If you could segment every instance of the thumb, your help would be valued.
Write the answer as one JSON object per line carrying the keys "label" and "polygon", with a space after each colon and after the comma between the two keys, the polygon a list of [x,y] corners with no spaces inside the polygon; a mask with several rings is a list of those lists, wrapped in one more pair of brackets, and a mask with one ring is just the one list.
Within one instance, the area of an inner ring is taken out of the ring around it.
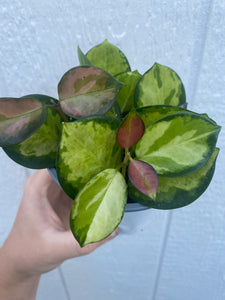
{"label": "thumb", "polygon": [[119,228],[117,228],[114,232],[104,239],[100,241],[83,246],[85,247],[80,247],[79,243],[76,240],[71,231],[69,231],[62,233],[60,237],[59,236],[60,242],[57,247],[58,247],[59,255],[61,258],[61,260],[65,260],[71,258],[85,255],[89,254],[102,245],[106,243],[111,240],[117,236],[119,232]]}

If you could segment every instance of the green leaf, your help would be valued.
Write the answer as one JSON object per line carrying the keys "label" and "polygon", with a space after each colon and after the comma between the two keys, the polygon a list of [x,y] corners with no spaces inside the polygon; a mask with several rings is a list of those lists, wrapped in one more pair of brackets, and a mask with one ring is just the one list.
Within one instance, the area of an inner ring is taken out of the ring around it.
{"label": "green leaf", "polygon": [[134,71],[132,72],[127,72],[121,73],[115,76],[116,79],[121,82],[125,84],[124,85],[120,91],[117,97],[117,101],[120,107],[122,113],[127,112],[134,108],[134,94],[136,85],[138,81],[141,77],[141,75],[138,71]]}
{"label": "green leaf", "polygon": [[86,55],[90,62],[94,65],[105,70],[114,76],[115,75],[122,72],[127,72],[131,71],[130,66],[126,57],[122,51],[115,46],[110,43],[106,40],[104,42],[90,49]]}
{"label": "green leaf", "polygon": [[64,74],[58,85],[58,91],[60,100],[60,104],[62,109],[64,113],[72,117],[78,117],[91,115],[96,114],[105,114],[113,105],[116,99],[117,95],[119,91],[123,84],[119,82],[113,77],[105,71],[95,67],[85,66],[80,67],[76,67],[70,70]]}
{"label": "green leaf", "polygon": [[135,93],[135,107],[141,107],[151,105],[171,105],[176,106],[184,104],[186,100],[185,91],[183,84],[176,72],[169,68],[165,66],[155,63],[152,68],[145,73],[140,80],[137,85]]}
{"label": "green leaf", "polygon": [[119,121],[109,116],[93,116],[80,119],[81,120],[71,123],[64,123],[57,164],[57,175],[60,183],[66,193],[72,198],[74,198],[78,191],[94,176],[101,171],[107,168],[115,168],[119,169],[122,161],[122,150],[118,145],[116,141],[116,137],[119,126]]}
{"label": "green leaf", "polygon": [[185,175],[201,168],[209,158],[214,150],[220,129],[220,127],[200,116],[189,113],[176,113],[178,114],[169,115],[157,121],[148,127],[140,141],[136,145],[135,151],[137,158],[150,164],[155,168],[158,175],[173,177]]}
{"label": "green leaf", "polygon": [[119,119],[117,120],[121,120],[121,113],[120,108],[116,100],[113,106],[106,114],[106,115]]}
{"label": "green leaf", "polygon": [[0,146],[8,146],[17,144],[23,141],[29,137],[45,122],[47,115],[47,109],[43,106],[41,102],[36,99],[32,98],[0,98]]}
{"label": "green leaf", "polygon": [[174,106],[164,105],[155,105],[153,106],[149,106],[138,108],[136,110],[137,115],[142,119],[144,123],[146,128],[150,126],[151,124],[168,115],[181,112],[191,112],[186,110],[185,109]]}
{"label": "green leaf", "polygon": [[78,58],[79,58],[80,65],[84,66],[85,65],[91,66],[92,65],[88,58],[87,57],[81,50],[79,46],[78,46],[77,50],[78,54]]}
{"label": "green leaf", "polygon": [[128,170],[129,179],[132,185],[142,193],[146,195],[152,199],[153,200],[155,200],[158,186],[158,177],[156,172],[152,166],[142,161],[138,160],[132,160],[129,165]]}
{"label": "green leaf", "polygon": [[124,148],[128,148],[132,146],[139,141],[142,136],[143,136],[145,128],[144,129],[144,124],[141,118],[137,116],[135,111],[131,111],[126,117],[121,124],[117,134],[117,141],[120,147]]}
{"label": "green leaf", "polygon": [[149,106],[138,108],[136,110],[136,114],[142,119],[144,123],[146,128],[153,123],[162,118],[168,115],[181,112],[188,112],[204,118],[209,120],[209,121],[215,125],[217,125],[215,121],[210,118],[206,113],[200,114],[197,113],[186,109],[174,106],[166,105],[157,105],[153,106]]}
{"label": "green leaf", "polygon": [[[34,169],[39,169],[46,168],[55,167],[55,162],[62,129],[62,121],[61,117],[57,111],[53,108],[48,107],[47,110],[48,114],[45,122],[34,134],[24,141],[16,145],[3,148],[7,155],[16,162],[26,167]],[[36,94],[34,95],[23,96],[26,97],[32,97],[40,101],[46,105],[52,105],[52,103],[58,103],[58,100],[48,96]]]}
{"label": "green leaf", "polygon": [[159,184],[157,193],[155,201],[141,193],[130,184],[128,189],[129,197],[134,201],[153,208],[160,209],[172,209],[182,207],[187,205],[191,203],[201,196],[201,195],[207,188],[212,179],[214,173],[216,160],[219,152],[219,148],[215,148],[213,153],[205,165],[200,169],[188,175],[184,176],[171,178],[159,176]]}
{"label": "green leaf", "polygon": [[105,238],[113,232],[118,226],[122,219],[127,198],[127,192],[126,183],[121,173],[114,169],[106,169],[95,176],[87,183],[75,199],[71,212],[70,219],[70,223],[71,229],[76,239],[79,243],[81,247],[85,246],[87,244],[99,241]]}

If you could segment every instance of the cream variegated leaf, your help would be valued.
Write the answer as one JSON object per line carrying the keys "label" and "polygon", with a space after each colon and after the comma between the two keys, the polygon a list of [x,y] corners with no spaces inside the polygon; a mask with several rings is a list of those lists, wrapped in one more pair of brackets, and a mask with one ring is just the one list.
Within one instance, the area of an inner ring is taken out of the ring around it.
{"label": "cream variegated leaf", "polygon": [[160,209],[172,209],[182,207],[187,205],[191,203],[201,196],[202,193],[206,190],[212,179],[214,173],[216,161],[219,152],[219,148],[215,148],[214,152],[204,166],[198,170],[190,174],[185,176],[175,177],[164,177],[160,176],[158,177],[159,181],[158,190],[157,189],[156,199],[153,200],[142,193],[129,182],[128,193],[129,197],[134,201],[153,208]]}
{"label": "cream variegated leaf", "polygon": [[145,161],[154,167],[158,175],[173,177],[186,175],[201,168],[207,161],[214,150],[220,129],[221,128],[208,120],[200,116],[186,112],[169,115],[157,121],[146,128],[144,135],[136,145],[135,149],[135,153],[138,159]]}
{"label": "cream variegated leaf", "polygon": [[138,83],[136,88],[135,95],[135,107],[142,107],[150,105],[171,105],[175,106],[184,105],[186,102],[185,90],[182,82],[177,73],[170,68],[159,64],[155,63],[152,68],[147,71],[142,77]]}
{"label": "cream variegated leaf", "polygon": [[78,121],[70,123],[64,123],[57,162],[57,174],[60,184],[70,197],[73,198],[86,183],[94,176],[101,171],[107,168],[119,168],[122,160],[122,150],[119,146],[116,141],[117,132],[120,124],[118,120],[108,116],[97,116],[93,117],[89,117],[83,118]]}
{"label": "cream variegated leaf", "polygon": [[119,224],[122,218],[127,198],[127,189],[125,180],[121,173],[114,169],[105,169],[90,180],[84,187],[77,196],[72,207],[70,218],[70,223],[71,229],[76,239],[79,243],[81,247],[85,246],[87,244],[99,241],[105,238],[113,232]]}

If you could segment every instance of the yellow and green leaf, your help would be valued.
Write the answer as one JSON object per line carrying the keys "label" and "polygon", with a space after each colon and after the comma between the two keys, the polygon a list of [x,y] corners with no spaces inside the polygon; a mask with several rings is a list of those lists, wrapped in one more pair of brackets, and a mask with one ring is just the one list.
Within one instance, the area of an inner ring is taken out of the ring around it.
{"label": "yellow and green leaf", "polygon": [[71,212],[70,219],[70,227],[76,239],[79,243],[81,247],[85,246],[87,244],[99,241],[105,238],[114,231],[121,221],[126,203],[127,197],[127,189],[124,177],[115,169],[105,169],[90,180],[79,193],[75,199]]}
{"label": "yellow and green leaf", "polygon": [[152,105],[168,105],[177,106],[182,105],[186,103],[185,89],[181,80],[177,73],[170,68],[159,64],[155,63],[152,68],[147,71],[138,82],[135,93],[135,107],[140,107]]}
{"label": "yellow and green leaf", "polygon": [[152,105],[154,106],[149,106],[137,108],[136,110],[136,114],[142,119],[144,123],[146,128],[153,123],[166,116],[169,115],[176,113],[183,112],[188,112],[204,118],[207,119],[216,125],[217,125],[215,121],[210,118],[206,113],[200,114],[180,107],[168,105]]}
{"label": "yellow and green leaf", "polygon": [[144,135],[138,142],[135,147],[135,152],[137,159],[145,161],[154,167],[158,175],[165,176],[174,177],[186,175],[201,168],[207,161],[214,150],[220,129],[221,128],[203,117],[190,113],[184,112],[166,116],[150,125],[145,131]]}
{"label": "yellow and green leaf", "polygon": [[[55,167],[56,156],[61,135],[62,127],[62,119],[58,112],[54,108],[48,107],[47,110],[47,118],[43,125],[31,136],[24,141],[16,145],[3,148],[7,155],[16,162],[26,167],[34,169],[38,169]],[[58,100],[48,96],[36,94],[34,95],[24,96],[27,97],[33,97],[37,99],[46,105],[52,105],[52,101],[57,104]]]}
{"label": "yellow and green leaf", "polygon": [[59,181],[65,192],[72,198],[78,193],[91,178],[101,171],[107,168],[114,168],[119,169],[121,164],[123,151],[119,146],[116,141],[117,132],[120,124],[118,120],[108,116],[93,116],[91,117],[83,118],[78,121],[71,123],[64,123],[57,162],[57,173]]}
{"label": "yellow and green leaf", "polygon": [[144,123],[146,128],[150,126],[151,124],[168,115],[177,113],[182,112],[186,112],[188,111],[184,109],[176,106],[164,105],[154,105],[152,106],[148,106],[144,107],[136,108],[136,112],[138,116],[142,119]]}
{"label": "yellow and green leaf", "polygon": [[207,188],[212,179],[214,173],[216,161],[219,151],[216,147],[213,153],[207,162],[203,167],[196,171],[190,174],[185,176],[175,177],[165,177],[159,176],[159,181],[158,190],[154,201],[149,197],[143,194],[130,183],[128,188],[129,198],[146,206],[158,209],[172,209],[182,207],[187,205],[191,203],[201,196],[201,195]]}
{"label": "yellow and green leaf", "polygon": [[104,42],[96,46],[89,50],[86,56],[91,63],[95,66],[100,68],[103,69],[109,73],[114,76],[119,73],[131,71],[129,63],[126,57],[122,51],[118,48],[110,43],[106,40]]}

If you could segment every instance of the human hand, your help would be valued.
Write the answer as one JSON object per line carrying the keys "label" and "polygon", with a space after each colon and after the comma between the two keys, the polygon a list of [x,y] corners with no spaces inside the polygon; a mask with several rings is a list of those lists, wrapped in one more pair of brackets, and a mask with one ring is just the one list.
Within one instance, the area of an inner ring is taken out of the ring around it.
{"label": "human hand", "polygon": [[[37,286],[40,275],[51,270],[59,265],[66,259],[83,255],[88,254],[95,250],[96,248],[115,237],[118,231],[116,231],[102,241],[87,245],[81,248],[70,230],[69,221],[70,212],[73,202],[52,179],[47,170],[39,170],[28,179],[25,186],[24,193],[11,233],[0,250],[0,281],[7,282],[16,282],[20,282],[24,279],[28,280],[32,277]],[[33,297],[20,299],[35,299]],[[0,293],[1,291],[1,282],[0,284]]]}

